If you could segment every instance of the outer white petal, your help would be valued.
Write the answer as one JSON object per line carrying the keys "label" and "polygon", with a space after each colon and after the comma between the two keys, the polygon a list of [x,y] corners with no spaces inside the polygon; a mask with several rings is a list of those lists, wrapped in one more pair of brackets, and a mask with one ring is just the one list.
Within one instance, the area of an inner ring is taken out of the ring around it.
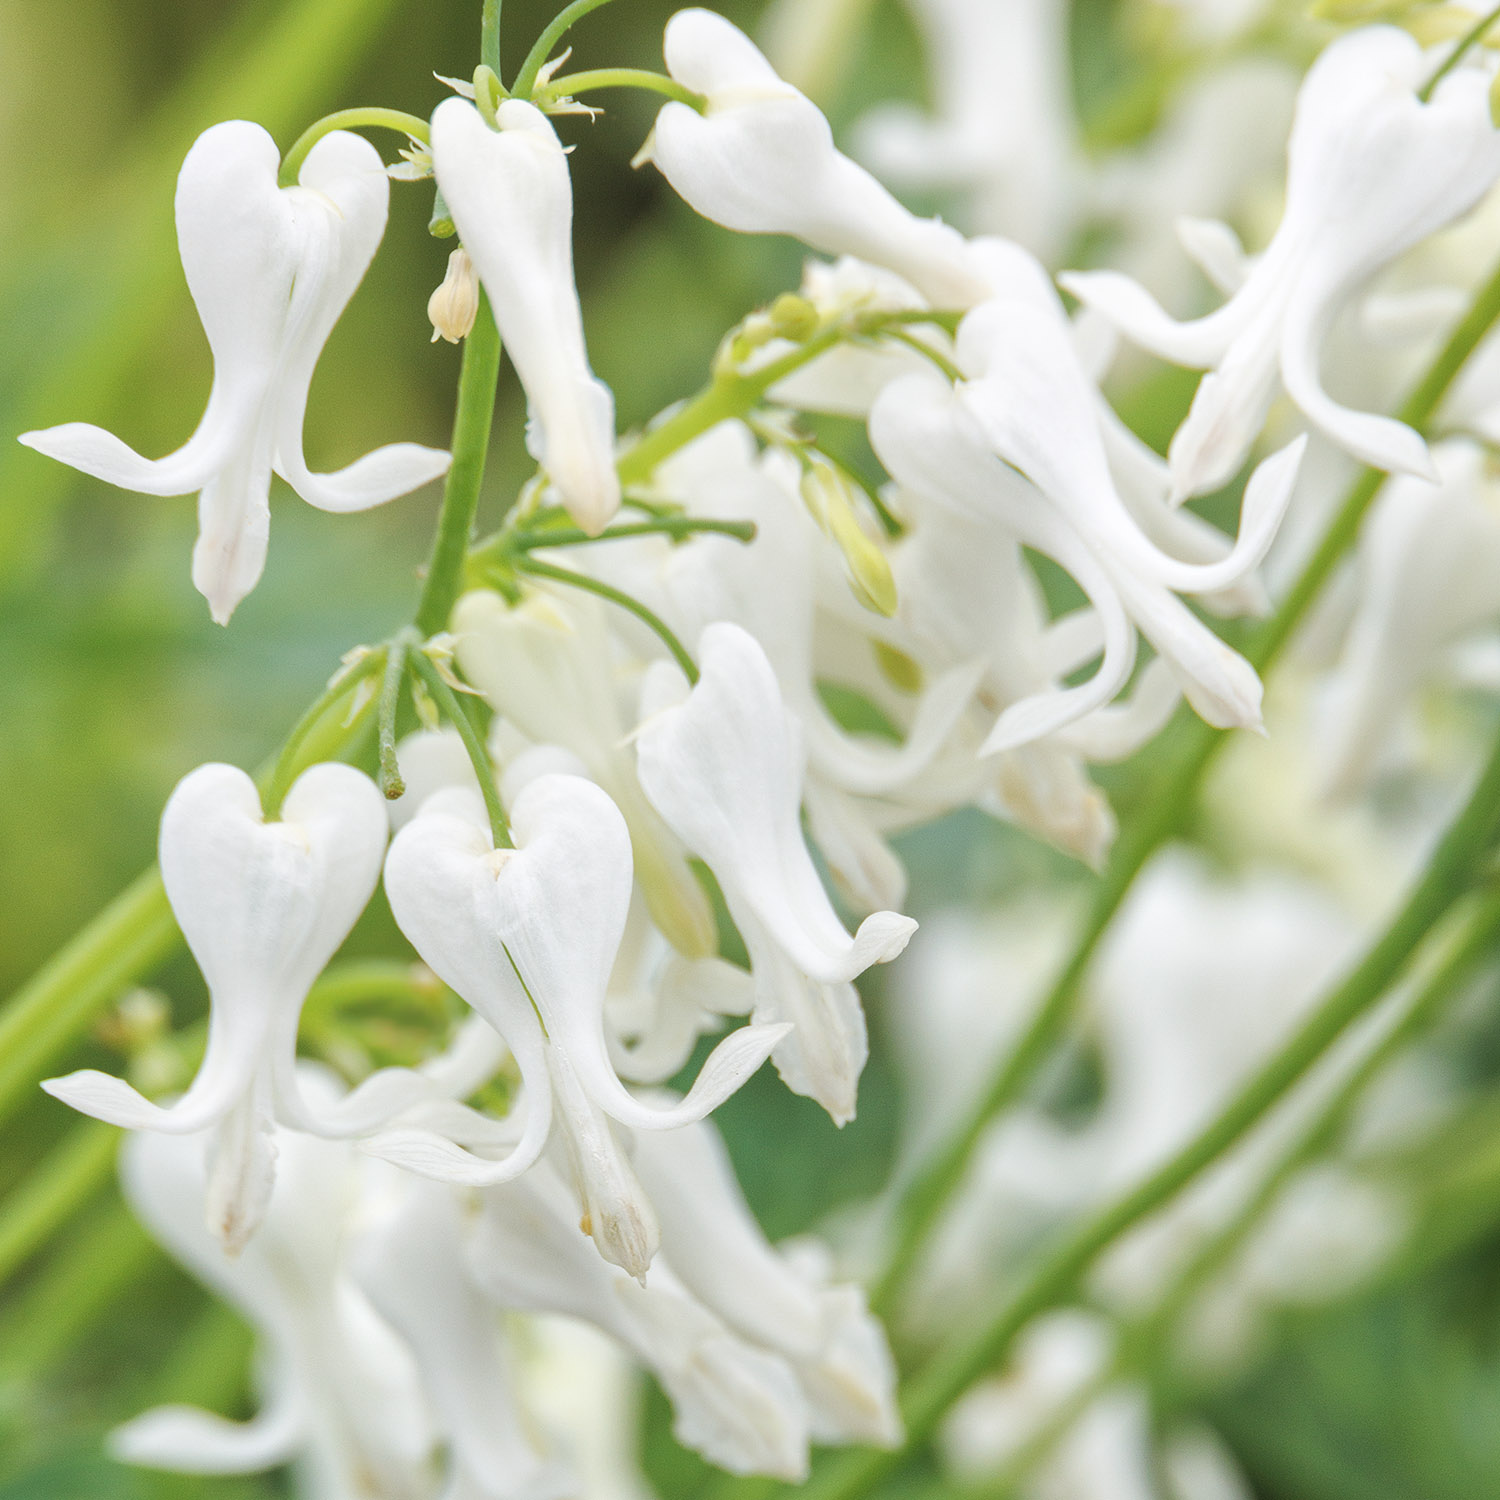
{"label": "outer white petal", "polygon": [[222,1474],[254,1473],[281,1466],[296,1456],[308,1438],[302,1394],[293,1386],[282,1386],[275,1399],[249,1421],[237,1422],[198,1408],[174,1405],[155,1408],[112,1430],[105,1443],[108,1454],[118,1462],[185,1473]]}
{"label": "outer white petal", "polygon": [[303,247],[277,380],[276,467],[303,499],[324,511],[360,511],[397,497],[446,473],[450,460],[448,453],[407,443],[380,448],[333,474],[309,473],[303,454],[303,419],[314,368],[330,333],[359,284],[383,236],[387,215],[389,180],[377,150],[361,136],[339,130],[315,143],[299,173],[299,187],[287,194]]}
{"label": "outer white petal", "polygon": [[574,519],[590,533],[599,531],[619,507],[620,491],[614,465],[614,403],[608,388],[593,375],[588,363],[572,264],[572,191],[565,154],[546,116],[521,100],[505,100],[497,112],[500,129],[492,132],[472,104],[451,98],[440,105],[432,117],[433,157],[437,180],[487,293],[502,337],[519,374],[543,439],[542,461]]}

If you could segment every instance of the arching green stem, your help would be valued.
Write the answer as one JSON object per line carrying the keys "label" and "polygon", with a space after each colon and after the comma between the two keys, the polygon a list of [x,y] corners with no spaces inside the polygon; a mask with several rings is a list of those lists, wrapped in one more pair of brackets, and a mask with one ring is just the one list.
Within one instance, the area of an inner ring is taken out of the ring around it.
{"label": "arching green stem", "polygon": [[281,164],[280,179],[284,186],[295,184],[301,167],[314,145],[325,136],[337,130],[372,127],[394,130],[423,145],[430,145],[429,123],[420,117],[398,110],[376,107],[344,109],[324,117],[308,127],[287,152]]}
{"label": "arching green stem", "polygon": [[706,98],[666,75],[652,71],[630,68],[608,68],[582,71],[556,77],[537,92],[534,99],[543,110],[555,101],[602,89],[627,88],[650,91],[688,105],[701,113],[706,109]]}
{"label": "arching green stem", "polygon": [[1417,97],[1424,103],[1430,101],[1437,86],[1475,46],[1479,44],[1500,18],[1500,6],[1496,6],[1479,20],[1461,37],[1452,51],[1419,91]]}
{"label": "arching green stem", "polygon": [[574,24],[593,11],[607,4],[610,0],[573,0],[545,28],[524,60],[512,86],[512,95],[526,100],[532,97],[538,75],[550,56],[554,47]]}

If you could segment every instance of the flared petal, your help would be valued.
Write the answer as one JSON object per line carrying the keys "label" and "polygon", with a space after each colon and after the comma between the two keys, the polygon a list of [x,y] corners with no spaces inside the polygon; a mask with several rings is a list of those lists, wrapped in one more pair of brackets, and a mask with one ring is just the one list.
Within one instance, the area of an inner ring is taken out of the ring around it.
{"label": "flared petal", "polygon": [[281,1466],[294,1458],[308,1440],[304,1393],[294,1385],[281,1384],[274,1397],[253,1419],[241,1423],[195,1407],[176,1405],[154,1408],[112,1430],[106,1440],[106,1451],[116,1462],[183,1473],[224,1475],[256,1473]]}
{"label": "flared petal", "polygon": [[502,337],[523,384],[542,441],[538,456],[573,518],[590,534],[599,531],[619,507],[620,489],[614,466],[614,406],[612,394],[589,369],[572,260],[572,190],[565,153],[546,117],[530,103],[506,99],[497,110],[498,131],[489,128],[472,104],[451,98],[439,106],[432,119],[433,158],[438,183],[486,291]]}

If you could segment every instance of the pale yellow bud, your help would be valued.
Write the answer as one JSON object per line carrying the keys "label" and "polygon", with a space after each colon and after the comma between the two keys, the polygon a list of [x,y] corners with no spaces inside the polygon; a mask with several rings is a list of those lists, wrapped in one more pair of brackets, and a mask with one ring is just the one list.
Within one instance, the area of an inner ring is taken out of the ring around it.
{"label": "pale yellow bud", "polygon": [[479,306],[479,285],[469,254],[460,246],[450,254],[445,279],[429,298],[427,312],[434,329],[432,341],[441,338],[451,343],[457,343],[467,336],[474,324]]}
{"label": "pale yellow bud", "polygon": [[897,592],[894,577],[884,551],[862,526],[855,507],[856,489],[848,474],[816,453],[806,461],[801,487],[802,496],[818,526],[840,547],[851,588],[860,602],[873,611],[889,617],[897,611]]}

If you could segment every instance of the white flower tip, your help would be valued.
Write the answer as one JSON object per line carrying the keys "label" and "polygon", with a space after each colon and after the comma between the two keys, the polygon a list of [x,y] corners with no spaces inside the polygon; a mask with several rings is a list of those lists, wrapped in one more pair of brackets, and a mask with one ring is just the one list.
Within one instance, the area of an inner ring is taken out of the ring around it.
{"label": "white flower tip", "polygon": [[650,1206],[638,1193],[624,1195],[616,1208],[605,1214],[596,1209],[580,1221],[580,1229],[592,1238],[602,1258],[624,1271],[645,1288],[648,1271],[660,1245],[660,1228]]}
{"label": "white flower tip", "polygon": [[855,954],[862,959],[861,970],[873,964],[889,962],[903,952],[919,924],[915,920],[902,914],[890,911],[880,911],[870,915],[861,923],[854,937]]}

